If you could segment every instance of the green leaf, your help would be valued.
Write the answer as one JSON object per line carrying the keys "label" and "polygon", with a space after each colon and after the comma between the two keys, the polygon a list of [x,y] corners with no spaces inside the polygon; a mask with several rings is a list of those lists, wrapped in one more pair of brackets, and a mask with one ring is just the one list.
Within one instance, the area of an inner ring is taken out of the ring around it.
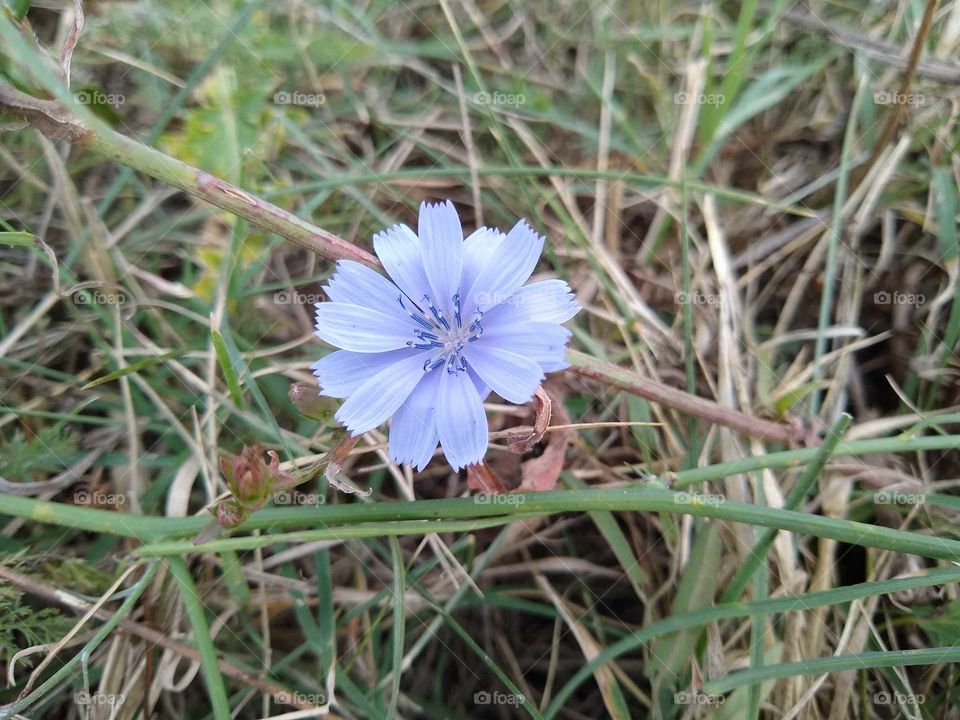
{"label": "green leaf", "polygon": [[[705,523],[698,526],[689,562],[684,569],[679,588],[671,608],[671,616],[687,613],[712,605],[714,599],[718,578],[715,568],[719,567],[721,546],[717,523]],[[654,681],[655,700],[664,711],[671,707],[674,693],[687,675],[690,661],[703,634],[702,625],[659,639],[652,647],[650,655],[651,670],[658,672]]]}
{"label": "green leaf", "polygon": [[825,381],[816,381],[802,384],[777,397],[773,403],[773,409],[777,416],[781,418],[785,416],[791,408],[806,397],[811,393],[820,389],[827,387],[829,383]]}
{"label": "green leaf", "polygon": [[14,246],[32,247],[36,241],[35,236],[30,233],[21,231],[14,231],[10,232],[0,232],[0,244],[4,244]]}
{"label": "green leaf", "polygon": [[933,170],[934,207],[938,228],[938,245],[943,260],[948,261],[957,259],[960,254],[958,250],[957,231],[955,222],[957,198],[957,194],[952,171],[950,167],[940,167]]}
{"label": "green leaf", "polygon": [[917,624],[930,638],[933,644],[946,645],[954,644],[960,635],[960,601],[953,600],[943,608],[938,608],[935,613],[917,619]]}
{"label": "green leaf", "polygon": [[234,364],[229,350],[222,334],[219,330],[211,329],[211,336],[215,352],[222,371],[232,399],[235,405],[239,408],[244,408],[243,394],[234,368]]}
{"label": "green leaf", "polygon": [[717,127],[712,141],[695,163],[693,175],[699,177],[704,169],[726,141],[739,127],[752,118],[779,104],[800,84],[822,68],[828,59],[819,62],[803,65],[778,65],[764,72],[745,88],[736,100],[724,114]]}
{"label": "green leaf", "polygon": [[126,366],[90,382],[83,386],[80,390],[88,390],[95,387],[112,381],[139,371],[159,364],[169,359],[182,356],[188,351],[185,349],[181,349],[154,356],[147,357]]}

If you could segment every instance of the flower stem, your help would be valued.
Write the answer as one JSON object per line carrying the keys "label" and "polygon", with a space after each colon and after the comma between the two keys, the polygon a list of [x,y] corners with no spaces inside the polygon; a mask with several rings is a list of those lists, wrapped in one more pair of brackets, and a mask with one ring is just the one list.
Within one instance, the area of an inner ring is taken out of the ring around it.
{"label": "flower stem", "polygon": [[61,104],[32,97],[0,82],[0,108],[27,122],[52,140],[65,140],[153,177],[247,220],[257,226],[294,242],[328,260],[350,259],[372,267],[380,266],[375,256],[339,237],[315,226],[307,221],[232,184],[189,165],[100,124],[94,125],[86,123]]}
{"label": "flower stem", "polygon": [[761,419],[739,411],[721,406],[711,401],[681,390],[643,377],[629,370],[592,357],[582,352],[570,349],[566,356],[571,365],[570,371],[587,378],[600,381],[651,401],[665,405],[688,414],[700,417],[712,423],[725,426],[747,435],[771,442],[792,445],[803,438],[797,427],[789,424]]}

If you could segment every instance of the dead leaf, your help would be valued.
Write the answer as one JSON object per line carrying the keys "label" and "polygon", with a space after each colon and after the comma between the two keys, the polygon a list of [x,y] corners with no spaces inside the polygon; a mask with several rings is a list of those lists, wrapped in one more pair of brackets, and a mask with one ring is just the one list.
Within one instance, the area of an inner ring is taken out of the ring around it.
{"label": "dead leaf", "polygon": [[[536,492],[552,490],[556,485],[563,467],[567,446],[573,435],[572,429],[565,428],[551,433],[549,442],[543,454],[539,457],[527,461],[522,464],[519,492]],[[571,425],[569,416],[562,403],[562,397],[554,397],[551,404],[554,410],[552,414],[558,425]]]}
{"label": "dead leaf", "polygon": [[532,431],[512,434],[506,437],[508,451],[515,454],[521,454],[531,449],[535,444],[541,440],[551,420],[552,408],[551,398],[541,386],[536,389],[534,398],[535,408],[535,419]]}
{"label": "dead leaf", "polygon": [[483,494],[500,494],[506,492],[506,488],[503,482],[490,466],[483,462],[473,465],[467,466],[467,480],[469,489],[478,490]]}

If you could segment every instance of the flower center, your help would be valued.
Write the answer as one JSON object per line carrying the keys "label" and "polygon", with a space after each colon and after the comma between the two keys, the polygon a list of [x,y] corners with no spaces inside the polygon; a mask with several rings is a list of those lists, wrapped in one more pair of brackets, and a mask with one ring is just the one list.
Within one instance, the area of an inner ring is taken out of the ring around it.
{"label": "flower center", "polygon": [[419,327],[412,331],[416,339],[406,342],[407,347],[419,350],[436,350],[425,362],[423,367],[426,373],[446,365],[447,372],[454,374],[466,371],[466,362],[462,352],[465,345],[476,341],[484,331],[480,323],[483,314],[480,310],[475,311],[473,320],[467,326],[462,321],[460,294],[455,294],[451,299],[453,314],[452,322],[434,304],[429,296],[423,296],[421,306],[408,307],[402,294],[397,297],[400,305]]}

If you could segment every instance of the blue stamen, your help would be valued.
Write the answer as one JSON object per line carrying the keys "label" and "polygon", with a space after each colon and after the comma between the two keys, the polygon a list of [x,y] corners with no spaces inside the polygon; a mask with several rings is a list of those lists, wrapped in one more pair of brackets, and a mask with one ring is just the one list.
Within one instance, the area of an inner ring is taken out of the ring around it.
{"label": "blue stamen", "polygon": [[408,310],[403,301],[403,295],[402,293],[398,295],[397,300],[401,307],[412,319],[423,327],[429,330],[433,330],[434,328],[430,323],[417,313]]}
{"label": "blue stamen", "polygon": [[459,294],[455,294],[452,299],[453,301],[456,324],[458,329],[462,328],[461,315],[461,303]]}
{"label": "blue stamen", "polygon": [[423,368],[425,372],[429,372],[437,368],[445,362],[445,358],[442,356],[440,356],[431,363],[429,359],[424,363]]}
{"label": "blue stamen", "polygon": [[442,325],[444,329],[448,331],[451,329],[449,323],[443,315],[433,304],[429,296],[425,295],[423,299],[428,306],[428,308],[438,323]]}

